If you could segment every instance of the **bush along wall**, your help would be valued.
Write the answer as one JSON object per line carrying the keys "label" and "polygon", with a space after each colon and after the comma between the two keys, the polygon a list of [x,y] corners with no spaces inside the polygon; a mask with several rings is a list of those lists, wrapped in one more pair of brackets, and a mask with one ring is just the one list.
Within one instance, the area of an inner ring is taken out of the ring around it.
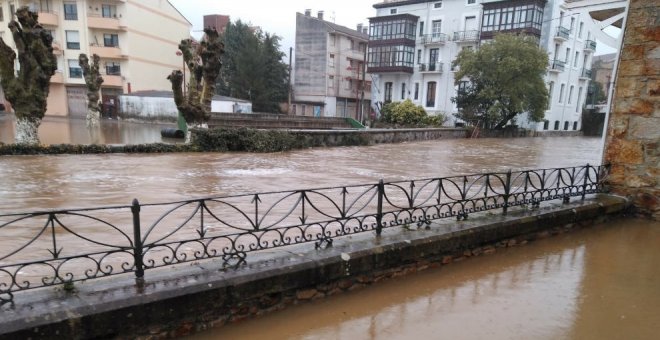
{"label": "bush along wall", "polygon": [[156,143],[148,144],[120,145],[102,145],[92,144],[88,145],[72,144],[36,145],[14,144],[4,144],[0,143],[0,155],[25,155],[48,154],[95,154],[118,153],[159,153],[190,152],[197,151],[193,145]]}

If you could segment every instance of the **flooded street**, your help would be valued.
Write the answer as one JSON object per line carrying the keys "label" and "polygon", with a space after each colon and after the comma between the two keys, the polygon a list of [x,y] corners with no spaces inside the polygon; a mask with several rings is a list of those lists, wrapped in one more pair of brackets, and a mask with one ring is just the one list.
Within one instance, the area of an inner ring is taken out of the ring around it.
{"label": "flooded street", "polygon": [[[98,140],[98,144],[135,144],[163,142],[160,133],[161,129],[165,127],[175,127],[175,123],[169,124],[163,124],[137,123],[107,119],[101,119],[100,133]],[[85,119],[71,119],[63,117],[46,116],[39,127],[39,134],[40,142],[45,145],[54,144],[92,144],[92,137],[87,129]],[[13,143],[15,134],[14,119],[13,115],[5,114],[0,114],[0,142],[8,144]]]}
{"label": "flooded street", "polygon": [[368,183],[375,183],[381,178],[388,180],[437,177],[512,169],[559,167],[601,163],[601,142],[599,138],[571,137],[566,138],[468,139],[444,140],[397,144],[385,144],[363,147],[320,148],[268,154],[232,153],[147,154],[0,156],[0,213],[21,212],[46,209],[94,207],[108,205],[127,205],[136,197],[143,203],[171,201],[200,197]]}
{"label": "flooded street", "polygon": [[608,225],[541,240],[526,246],[511,248],[486,256],[379,283],[363,289],[300,305],[256,319],[230,325],[192,337],[196,339],[353,339],[491,339],[657,339],[660,331],[660,251],[660,225],[656,222],[637,220],[623,220]]}

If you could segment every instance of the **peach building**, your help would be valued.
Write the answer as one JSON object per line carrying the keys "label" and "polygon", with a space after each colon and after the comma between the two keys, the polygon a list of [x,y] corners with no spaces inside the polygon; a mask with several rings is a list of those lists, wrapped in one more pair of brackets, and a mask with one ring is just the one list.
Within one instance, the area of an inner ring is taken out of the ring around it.
{"label": "peach building", "polygon": [[84,81],[78,62],[79,54],[84,53],[90,56],[95,53],[101,57],[101,73],[104,79],[102,90],[102,102],[115,109],[119,106],[118,96],[124,93],[149,90],[170,90],[171,86],[166,77],[173,70],[183,68],[182,57],[177,54],[179,41],[190,37],[191,23],[168,1],[153,0],[0,0],[0,35],[10,47],[14,43],[7,26],[18,6],[28,6],[39,14],[39,22],[52,33],[54,40],[53,47],[58,60],[58,72],[52,77],[46,115],[59,116],[84,117],[86,113],[86,99]]}

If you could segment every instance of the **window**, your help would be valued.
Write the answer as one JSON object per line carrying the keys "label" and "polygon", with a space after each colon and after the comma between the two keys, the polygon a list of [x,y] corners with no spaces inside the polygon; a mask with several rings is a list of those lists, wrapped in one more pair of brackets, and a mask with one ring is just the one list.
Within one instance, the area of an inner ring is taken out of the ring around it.
{"label": "window", "polygon": [[401,100],[404,100],[405,99],[406,87],[406,83],[402,83],[401,90]]}
{"label": "window", "polygon": [[554,130],[559,130],[560,121],[559,123],[559,121],[555,121],[554,128]]}
{"label": "window", "polygon": [[577,68],[578,67],[579,57],[579,51],[578,53],[576,50],[575,55],[573,62],[573,67]]}
{"label": "window", "polygon": [[369,49],[368,58],[369,68],[388,67],[407,67],[412,68],[414,65],[414,58],[415,50],[413,46],[397,45],[386,45],[384,46],[376,46]]}
{"label": "window", "polygon": [[582,38],[583,34],[584,22],[580,22],[579,26],[578,35],[579,38]]}
{"label": "window", "polygon": [[16,12],[15,7],[15,6],[16,5],[12,4],[10,6],[10,11],[9,16],[10,14],[10,21],[14,16]]}
{"label": "window", "polygon": [[546,109],[550,109],[551,107],[552,97],[553,95],[554,83],[552,80],[549,84],[548,91],[548,96],[549,94],[548,100],[548,104]]}
{"label": "window", "polygon": [[422,20],[419,24],[419,35],[421,38],[424,34],[424,23]]}
{"label": "window", "polygon": [[417,51],[417,63],[420,64],[421,64],[422,52],[421,48],[420,50],[419,48]]}
{"label": "window", "polygon": [[67,49],[72,49],[79,50],[80,48],[80,43],[79,32],[77,31],[67,31],[69,30],[65,31],[66,35],[66,39]]}
{"label": "window", "polygon": [[392,86],[393,86],[392,82],[387,82],[385,83],[384,96],[384,102],[387,103],[391,102],[392,100]]}
{"label": "window", "polygon": [[346,89],[348,90],[352,90],[353,88],[353,80],[349,78],[346,83]]}
{"label": "window", "polygon": [[442,20],[435,20],[433,21],[432,22],[432,33],[433,37],[439,37],[441,33]]}
{"label": "window", "polygon": [[3,8],[0,4],[0,21],[4,21],[4,17]]}
{"label": "window", "polygon": [[543,130],[548,130],[549,128],[549,122],[548,120],[544,120]]}
{"label": "window", "polygon": [[419,99],[419,83],[415,83],[414,92],[414,99],[417,100]]}
{"label": "window", "polygon": [[296,113],[296,104],[293,104],[292,107],[292,114],[295,115]]}
{"label": "window", "polygon": [[471,5],[476,4],[476,0],[467,0],[466,4],[469,5]]}
{"label": "window", "polygon": [[102,6],[102,17],[107,18],[116,18],[117,16],[117,9],[116,5],[112,5],[104,4]]}
{"label": "window", "polygon": [[52,1],[50,0],[40,0],[39,3],[38,11],[43,12],[50,12],[53,10],[52,5]]}
{"label": "window", "polygon": [[433,4],[433,8],[436,9],[441,9],[442,7],[442,2],[440,1],[441,2],[436,2]]}
{"label": "window", "polygon": [[69,72],[69,77],[72,78],[82,78],[83,74],[82,75],[82,70],[79,64],[79,61],[74,59],[70,59],[68,60]]}
{"label": "window", "polygon": [[576,131],[577,131],[578,126],[578,122],[577,121],[573,123],[573,130]]}
{"label": "window", "polygon": [[565,89],[565,84],[561,84],[559,96],[559,101],[557,102],[561,103],[563,102],[563,98]]}
{"label": "window", "polygon": [[330,54],[329,57],[328,63],[329,67],[334,67],[335,63],[335,56],[334,54]]}
{"label": "window", "polygon": [[397,14],[397,9],[395,8],[396,9],[391,9],[390,12],[390,14]]}
{"label": "window", "polygon": [[567,104],[571,104],[572,102],[572,96],[574,88],[573,84],[572,86],[571,84],[568,96]]}
{"label": "window", "polygon": [[118,35],[116,34],[104,34],[104,46],[107,47],[117,47],[119,46],[118,39]]}
{"label": "window", "polygon": [[301,115],[304,115],[302,116],[306,115],[306,106],[307,105],[303,104],[301,106]]}
{"label": "window", "polygon": [[383,40],[406,39],[415,40],[417,29],[417,19],[399,16],[391,17],[372,18],[374,19],[370,21],[369,33],[370,31],[370,40]]}
{"label": "window", "polygon": [[583,93],[583,88],[581,87],[579,87],[578,92],[577,103],[576,108],[576,112],[580,112],[581,101],[582,91]]}
{"label": "window", "polygon": [[121,75],[121,70],[120,63],[118,62],[108,62],[105,64],[106,70],[106,74],[109,75],[117,75],[115,76]]}
{"label": "window", "polygon": [[328,79],[328,87],[330,88],[334,88],[334,76],[330,75]]}
{"label": "window", "polygon": [[573,17],[571,17],[570,26],[570,32],[573,33],[574,33],[575,23],[575,18]]}
{"label": "window", "polygon": [[568,130],[569,128],[569,123],[570,125],[569,121],[565,121],[564,126],[564,130]]}
{"label": "window", "polygon": [[436,88],[436,82],[428,82],[427,87],[427,93],[426,107],[433,107],[435,106]]}
{"label": "window", "polygon": [[565,63],[570,65],[570,55],[571,49],[569,48],[566,49],[565,59]]}
{"label": "window", "polygon": [[484,7],[482,19],[482,32],[493,32],[517,29],[534,29],[540,37],[543,15],[543,6],[539,1],[526,4],[519,4],[520,2],[514,3],[512,0],[510,5],[501,5],[502,2],[492,2],[484,3]]}
{"label": "window", "polygon": [[64,12],[65,20],[78,20],[78,16],[77,7],[75,2],[65,2],[64,5]]}

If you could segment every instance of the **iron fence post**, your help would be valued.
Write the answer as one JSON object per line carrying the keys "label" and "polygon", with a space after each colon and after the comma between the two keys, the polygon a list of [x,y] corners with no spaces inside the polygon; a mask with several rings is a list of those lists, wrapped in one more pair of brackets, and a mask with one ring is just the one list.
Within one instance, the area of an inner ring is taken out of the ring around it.
{"label": "iron fence post", "polygon": [[382,232],[383,226],[382,227],[383,207],[384,186],[384,182],[381,178],[378,184],[378,191],[377,210],[376,219],[377,223],[376,230],[377,236],[380,236]]}
{"label": "iron fence post", "polygon": [[505,190],[504,197],[503,215],[506,215],[507,213],[508,208],[509,204],[508,200],[510,195],[511,189],[511,180],[512,174],[511,169],[509,169],[506,175],[506,181],[504,189]]}
{"label": "iron fence post", "polygon": [[585,172],[583,184],[582,195],[581,199],[584,200],[585,198],[588,184],[589,174],[589,170],[590,166],[587,162],[587,164],[585,168]]}
{"label": "iron fence post", "polygon": [[140,212],[141,208],[138,200],[134,198],[131,209],[133,217],[133,224],[134,238],[133,242],[134,246],[133,251],[134,261],[136,268],[135,274],[138,285],[142,284],[144,281],[143,246],[141,237],[140,218]]}

